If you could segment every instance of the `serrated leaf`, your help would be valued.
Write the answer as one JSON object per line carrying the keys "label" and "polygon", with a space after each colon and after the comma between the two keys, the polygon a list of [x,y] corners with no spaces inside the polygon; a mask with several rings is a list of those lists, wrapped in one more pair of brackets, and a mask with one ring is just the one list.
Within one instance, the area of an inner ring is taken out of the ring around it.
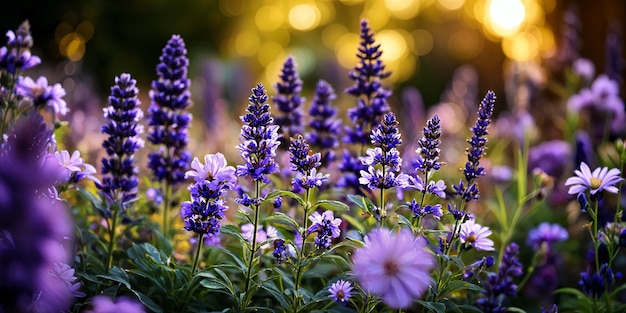
{"label": "serrated leaf", "polygon": [[336,212],[342,212],[349,211],[350,207],[346,204],[342,202],[334,200],[319,200],[311,207],[311,211],[315,210],[318,207],[322,207],[330,210]]}

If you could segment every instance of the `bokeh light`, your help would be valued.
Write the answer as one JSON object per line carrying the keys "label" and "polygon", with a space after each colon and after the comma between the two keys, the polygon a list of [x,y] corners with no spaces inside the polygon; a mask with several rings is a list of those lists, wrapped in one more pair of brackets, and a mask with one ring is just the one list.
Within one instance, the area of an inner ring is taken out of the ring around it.
{"label": "bokeh light", "polygon": [[308,3],[306,4],[300,4],[295,6],[290,9],[289,14],[289,22],[292,27],[297,30],[303,31],[307,31],[312,29],[318,26],[321,20],[321,15],[320,11],[316,5],[312,3]]}
{"label": "bokeh light", "polygon": [[513,35],[521,26],[526,16],[526,10],[521,0],[491,0],[486,11],[488,24],[491,30],[496,34],[503,37]]}
{"label": "bokeh light", "polygon": [[460,8],[465,4],[465,0],[439,0],[438,2],[441,7],[448,10],[456,10]]}

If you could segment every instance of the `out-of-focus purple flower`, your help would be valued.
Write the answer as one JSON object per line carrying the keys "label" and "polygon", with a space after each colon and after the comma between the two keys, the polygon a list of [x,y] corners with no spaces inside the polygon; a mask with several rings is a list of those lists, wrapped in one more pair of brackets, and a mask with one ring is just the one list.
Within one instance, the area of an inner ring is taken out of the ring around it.
{"label": "out-of-focus purple flower", "polygon": [[143,305],[139,302],[130,298],[120,297],[114,300],[106,296],[97,296],[92,299],[91,302],[93,306],[91,310],[86,313],[116,313],[120,312],[129,313],[145,313]]}
{"label": "out-of-focus purple flower", "polygon": [[585,81],[587,82],[591,82],[595,74],[595,67],[592,61],[588,59],[584,58],[580,58],[576,60],[575,60],[572,66],[573,71],[578,75]]}
{"label": "out-of-focus purple flower", "polygon": [[626,67],[626,61],[622,52],[623,37],[619,23],[613,23],[608,31],[605,43],[605,73],[613,80],[617,81],[620,86],[623,81],[623,72]]}
{"label": "out-of-focus purple flower", "polygon": [[274,199],[273,204],[274,209],[278,209],[282,206],[283,202],[283,198],[279,196]]}
{"label": "out-of-focus purple flower", "polygon": [[49,271],[49,274],[63,281],[69,289],[73,296],[79,298],[85,297],[86,295],[84,292],[80,291],[82,284],[81,282],[76,282],[77,278],[75,275],[75,270],[68,265],[64,263],[54,263],[53,270]]}
{"label": "out-of-focus purple flower", "polygon": [[589,135],[584,131],[578,130],[575,135],[575,143],[576,141],[575,147],[574,164],[580,164],[582,163],[591,164],[594,153],[593,143]]}
{"label": "out-of-focus purple flower", "polygon": [[491,251],[495,250],[494,246],[494,242],[487,237],[493,233],[488,227],[484,227],[479,224],[476,224],[474,220],[469,220],[462,224],[459,234],[460,241],[468,246],[482,251]]}
{"label": "out-of-focus purple flower", "polygon": [[349,281],[339,280],[332,284],[328,289],[329,293],[328,297],[341,304],[346,305],[352,295],[353,286]]}
{"label": "out-of-focus purple flower", "polygon": [[52,111],[57,116],[65,116],[69,111],[66,102],[62,99],[67,93],[59,83],[49,86],[47,78],[44,76],[40,76],[35,83],[30,77],[19,77],[15,86],[17,94],[30,100],[35,108],[45,108]]}
{"label": "out-of-focus purple flower", "polygon": [[152,87],[149,93],[151,101],[148,111],[149,119],[149,132],[148,139],[152,144],[160,146],[159,150],[149,153],[148,166],[158,181],[165,181],[169,184],[176,185],[184,182],[184,174],[188,167],[191,160],[191,154],[186,149],[188,141],[188,128],[192,119],[192,115],[185,111],[191,103],[190,94],[190,81],[187,77],[187,69],[189,62],[186,56],[187,52],[183,39],[178,35],[173,35],[163,49],[156,69],[158,78],[152,82]]}
{"label": "out-of-focus purple flower", "polygon": [[572,156],[572,148],[568,142],[561,140],[554,140],[543,142],[530,148],[529,153],[528,168],[529,170],[540,169],[544,172],[553,177],[561,177],[570,161]]}
{"label": "out-of-focus purple flower", "polygon": [[422,296],[431,284],[430,271],[435,265],[435,260],[432,254],[425,249],[426,243],[422,238],[416,238],[408,229],[402,229],[397,234],[383,228],[376,228],[365,237],[365,245],[354,252],[352,270],[364,291],[380,296],[383,302],[392,308],[406,308],[411,306],[412,302]]}
{"label": "out-of-focus purple flower", "polygon": [[464,201],[468,202],[479,198],[479,191],[474,179],[485,175],[484,168],[478,164],[484,152],[487,141],[486,137],[488,134],[487,129],[491,121],[496,98],[494,91],[488,91],[478,107],[478,117],[475,124],[472,128],[472,137],[468,140],[469,146],[467,150],[467,162],[464,169],[465,184],[462,178],[457,185],[453,185],[453,189]]}
{"label": "out-of-focus purple flower", "polygon": [[33,114],[20,119],[9,134],[8,139],[0,153],[0,219],[0,292],[2,296],[0,310],[6,312],[32,312],[36,309],[40,309],[44,312],[59,312],[67,310],[72,300],[72,293],[64,281],[50,275],[50,271],[54,269],[54,263],[70,263],[69,252],[62,247],[63,238],[71,238],[75,232],[66,208],[59,202],[51,203],[37,195],[37,191],[46,190],[54,184],[56,178],[42,167],[51,133],[40,115]]}
{"label": "out-of-focus purple flower", "polygon": [[139,124],[144,115],[140,107],[140,102],[137,97],[139,92],[136,86],[136,80],[132,79],[130,74],[124,73],[115,78],[115,84],[111,88],[111,95],[109,99],[109,106],[104,109],[104,115],[108,122],[102,126],[101,131],[109,136],[102,144],[109,156],[102,159],[102,170],[103,176],[101,184],[95,183],[110,201],[118,201],[125,210],[130,203],[136,200],[137,195],[138,177],[137,179],[138,168],[135,163],[135,153],[144,146],[144,140],[138,137],[143,131],[143,126]]}
{"label": "out-of-focus purple flower", "polygon": [[241,142],[237,147],[245,163],[237,166],[237,176],[249,176],[252,180],[268,183],[269,181],[268,175],[278,171],[278,166],[275,161],[276,151],[279,145],[279,126],[273,124],[273,119],[269,113],[270,107],[266,102],[268,98],[264,86],[259,83],[256,87],[252,89],[252,94],[249,98],[249,104],[246,110],[248,112],[240,118],[244,124],[241,130]]}
{"label": "out-of-focus purple flower", "polygon": [[321,153],[321,161],[322,166],[327,166],[336,159],[334,149],[339,146],[339,136],[341,124],[341,120],[336,117],[337,113],[337,109],[331,105],[331,102],[337,98],[331,85],[324,80],[320,80],[317,84],[309,112],[310,119],[309,126],[311,131],[307,133],[305,138],[310,144],[314,148]]}
{"label": "out-of-focus purple flower", "polygon": [[290,157],[291,169],[297,173],[296,177],[292,179],[292,183],[294,190],[298,191],[303,189],[307,190],[316,187],[321,187],[328,179],[329,175],[327,174],[317,173],[317,169],[321,164],[321,155],[319,152],[314,154],[310,151],[309,146],[305,139],[301,135],[297,135],[291,142],[289,147]]}
{"label": "out-of-focus purple flower", "polygon": [[[611,130],[615,132],[623,131],[626,118],[623,101],[619,94],[619,86],[617,82],[610,79],[607,75],[603,74],[596,78],[590,88],[583,88],[576,94],[570,97],[567,104],[568,110],[575,113],[584,111],[589,118],[588,124],[598,120],[608,120],[611,126]],[[599,125],[592,124],[594,135],[599,138],[603,137],[605,130],[604,123],[599,123]]]}
{"label": "out-of-focus purple flower", "polygon": [[580,35],[582,24],[578,16],[578,11],[575,5],[571,4],[567,8],[563,16],[563,22],[561,26],[561,36],[556,53],[552,61],[555,63],[554,66],[558,69],[570,64],[575,60],[579,59],[580,55],[581,44]]}
{"label": "out-of-focus purple flower", "polygon": [[574,170],[576,176],[571,177],[566,180],[565,185],[569,187],[568,194],[578,194],[585,193],[588,189],[591,195],[594,195],[599,192],[606,191],[612,193],[618,193],[618,188],[614,185],[623,180],[620,176],[621,174],[620,170],[615,168],[609,170],[607,167],[597,168],[592,172],[586,163],[581,163],[580,170]]}
{"label": "out-of-focus purple flower", "polygon": [[579,284],[584,292],[590,296],[599,297],[606,291],[606,287],[610,285],[614,282],[614,275],[612,271],[608,266],[609,265],[605,263],[600,267],[600,271],[592,274],[587,272],[580,273],[581,277]]}
{"label": "out-of-focus purple flower", "polygon": [[557,224],[551,224],[544,222],[537,227],[530,230],[528,235],[527,244],[537,250],[540,248],[543,243],[546,243],[550,248],[553,243],[567,240],[569,237],[567,230],[561,226]]}
{"label": "out-of-focus purple flower", "polygon": [[184,229],[203,235],[208,234],[218,235],[220,227],[219,221],[225,217],[225,212],[228,208],[224,196],[227,191],[233,189],[236,183],[235,169],[231,166],[226,166],[227,162],[225,158],[221,153],[205,155],[205,164],[200,163],[196,157],[193,162],[194,164],[193,169],[186,173],[185,178],[193,177],[196,180],[190,185],[188,189],[191,195],[191,201],[186,201],[181,204],[181,217],[184,221]]}
{"label": "out-of-focus purple flower", "polygon": [[299,77],[296,70],[296,65],[294,59],[290,56],[285,61],[281,70],[280,81],[276,83],[275,87],[278,94],[271,98],[278,112],[274,119],[274,124],[280,127],[279,133],[281,133],[283,138],[287,139],[303,133],[302,112],[302,105],[306,99],[300,96],[302,86],[302,82]]}
{"label": "out-of-focus purple flower", "polygon": [[30,50],[33,45],[33,39],[31,35],[29,22],[26,19],[18,28],[15,32],[10,30],[6,32],[7,39],[7,45],[0,47],[0,70],[4,69],[10,74],[14,74],[19,70],[25,70],[41,63],[41,58],[32,55]]}
{"label": "out-of-focus purple flower", "polygon": [[540,307],[541,311],[541,313],[558,313],[558,307],[555,303],[550,309],[544,309],[544,306]]}
{"label": "out-of-focus purple flower", "polygon": [[154,202],[154,204],[159,205],[163,202],[163,196],[158,188],[148,188],[146,191],[146,199],[150,201]]}
{"label": "out-of-focus purple flower", "polygon": [[511,297],[515,295],[517,290],[517,285],[512,281],[516,277],[523,275],[523,269],[521,264],[518,259],[519,247],[516,243],[511,243],[506,248],[501,262],[499,268],[498,273],[489,273],[487,281],[483,282],[483,289],[481,297],[476,300],[477,307],[484,312],[496,312],[501,313],[506,312],[506,308],[502,306],[502,301],[506,296]]}
{"label": "out-of-focus purple flower", "polygon": [[[257,230],[256,239],[256,244],[260,244],[265,242],[271,240],[278,238],[278,233],[277,229],[272,226],[267,225],[264,231],[261,227]],[[250,223],[240,226],[242,237],[248,241],[248,242],[252,242],[253,238],[253,233],[254,225]],[[270,245],[267,243],[263,245],[262,244],[261,249],[265,249]]]}
{"label": "out-of-focus purple flower", "polygon": [[309,220],[313,223],[307,230],[307,236],[312,233],[316,232],[317,234],[315,241],[315,246],[319,249],[329,249],[333,239],[340,237],[341,231],[339,227],[341,223],[341,219],[334,217],[334,212],[327,210],[321,214],[318,212],[314,212],[310,217],[309,215]]}
{"label": "out-of-focus purple flower", "polygon": [[363,194],[359,188],[363,185],[359,182],[359,174],[360,172],[368,169],[368,166],[363,164],[360,158],[356,156],[346,149],[344,149],[342,155],[342,159],[340,163],[338,168],[341,172],[341,176],[339,178],[337,182],[338,187],[348,188],[352,188],[356,194]]}

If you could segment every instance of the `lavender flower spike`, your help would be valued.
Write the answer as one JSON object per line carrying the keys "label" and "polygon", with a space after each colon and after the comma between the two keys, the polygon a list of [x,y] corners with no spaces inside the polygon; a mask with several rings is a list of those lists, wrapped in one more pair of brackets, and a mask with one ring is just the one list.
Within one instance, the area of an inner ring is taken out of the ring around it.
{"label": "lavender flower spike", "polygon": [[488,134],[487,129],[491,121],[496,98],[494,91],[488,91],[478,107],[478,117],[475,124],[472,128],[472,136],[468,141],[470,146],[467,149],[467,162],[464,169],[465,184],[461,178],[458,185],[453,185],[453,189],[467,202],[474,200],[479,198],[479,192],[478,187],[475,182],[475,179],[485,175],[484,168],[478,164],[486,148],[487,139],[485,138]]}
{"label": "lavender flower spike", "polygon": [[280,132],[284,138],[289,138],[303,133],[302,118],[302,105],[305,99],[300,96],[302,87],[302,83],[296,71],[296,66],[293,57],[288,57],[284,63],[281,71],[280,80],[275,86],[278,94],[272,98],[273,103],[280,114],[274,117],[274,123],[280,127]]}
{"label": "lavender flower spike", "polygon": [[436,115],[427,121],[426,126],[423,130],[423,137],[418,140],[419,147],[416,151],[419,155],[415,163],[416,170],[423,174],[427,174],[432,170],[438,171],[442,164],[439,160],[440,151],[439,147],[441,144],[440,136],[442,135],[440,118]]}
{"label": "lavender flower spike", "polygon": [[311,131],[306,134],[306,139],[316,150],[321,152],[322,157],[321,162],[322,166],[328,166],[328,164],[335,160],[335,155],[333,150],[339,146],[339,142],[338,135],[340,131],[341,121],[336,117],[337,109],[331,105],[331,101],[335,100],[336,96],[331,85],[324,80],[320,80],[316,86],[315,92],[309,113],[311,120],[309,124]]}
{"label": "lavender flower spike", "polygon": [[303,189],[307,190],[316,187],[321,187],[328,179],[328,174],[317,173],[317,169],[321,164],[321,153],[316,153],[312,154],[307,143],[301,135],[297,135],[296,138],[292,138],[289,148],[290,155],[291,169],[297,173],[296,176],[292,181],[293,187],[296,192]]}
{"label": "lavender flower spike", "polygon": [[513,283],[513,278],[521,276],[523,272],[522,266],[518,259],[519,247],[516,243],[512,243],[506,247],[498,273],[489,273],[487,281],[484,284],[484,288],[482,293],[482,297],[476,300],[477,307],[484,312],[491,312],[496,313],[505,312],[506,308],[502,306],[502,299],[507,296],[511,297],[515,295],[517,290],[517,285]]}
{"label": "lavender flower spike", "polygon": [[102,143],[109,158],[102,158],[102,170],[103,176],[102,183],[95,183],[110,201],[119,201],[123,208],[127,208],[128,203],[136,200],[138,180],[137,175],[138,169],[135,163],[134,156],[137,151],[144,146],[144,141],[138,137],[143,131],[143,126],[138,123],[143,117],[143,112],[140,107],[140,102],[137,98],[138,92],[136,85],[136,80],[132,79],[130,74],[125,73],[115,78],[115,85],[111,87],[111,95],[109,99],[109,106],[103,110],[108,123],[101,127],[102,132],[110,136]]}
{"label": "lavender flower spike", "polygon": [[278,171],[278,165],[275,163],[276,151],[279,145],[279,126],[273,124],[273,119],[269,112],[270,106],[266,102],[268,99],[264,86],[259,83],[256,88],[252,88],[252,94],[249,98],[249,104],[247,108],[247,113],[240,117],[244,124],[241,130],[241,142],[237,147],[245,163],[237,166],[236,176],[248,176],[254,180],[265,183],[269,183],[268,175]]}
{"label": "lavender flower spike", "polygon": [[10,31],[6,33],[8,40],[6,46],[0,47],[0,70],[5,70],[10,74],[14,74],[19,70],[24,70],[35,66],[41,63],[41,59],[39,57],[31,55],[31,49],[33,45],[33,41],[30,30],[30,25],[28,21],[24,21],[18,28],[16,32]]}
{"label": "lavender flower spike", "polygon": [[173,186],[184,182],[184,174],[191,160],[191,154],[185,149],[188,141],[187,129],[192,119],[192,115],[184,110],[191,104],[189,87],[191,82],[187,77],[188,60],[186,56],[187,51],[183,39],[177,35],[173,35],[164,48],[160,57],[160,62],[156,67],[158,78],[152,82],[152,88],[150,92],[151,103],[149,109],[149,133],[148,140],[155,145],[161,145],[160,149],[149,154],[148,166],[158,181],[166,181]]}

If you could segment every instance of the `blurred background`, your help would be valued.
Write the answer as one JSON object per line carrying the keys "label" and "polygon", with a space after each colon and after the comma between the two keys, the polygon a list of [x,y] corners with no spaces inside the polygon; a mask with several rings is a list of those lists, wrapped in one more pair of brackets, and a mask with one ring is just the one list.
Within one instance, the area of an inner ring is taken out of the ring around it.
{"label": "blurred background", "polygon": [[[505,72],[512,62],[540,64],[554,58],[564,31],[564,14],[568,9],[577,13],[579,20],[580,55],[593,61],[599,73],[605,66],[605,44],[610,30],[622,38],[626,17],[626,6],[623,0],[589,1],[526,0],[255,0],[191,0],[177,1],[155,0],[63,0],[59,1],[13,1],[4,4],[0,17],[1,31],[14,30],[25,18],[30,21],[35,42],[34,53],[41,56],[44,65],[51,68],[68,92],[68,97],[80,97],[79,85],[86,85],[81,97],[104,102],[116,75],[127,71],[136,78],[141,91],[147,94],[161,50],[172,34],[179,34],[186,40],[190,61],[190,77],[194,78],[194,96],[201,93],[201,102],[222,99],[229,106],[245,107],[250,88],[259,81],[265,83],[271,95],[281,66],[288,54],[295,57],[304,86],[304,94],[310,101],[312,89],[319,78],[328,79],[339,93],[351,83],[346,74],[357,62],[355,55],[359,39],[359,22],[361,18],[368,18],[376,38],[383,46],[383,59],[393,74],[387,81],[396,96],[390,100],[393,107],[401,102],[398,98],[407,87],[418,88],[426,106],[439,102],[452,79],[454,71],[462,65],[470,65],[472,70],[468,80],[475,82],[479,95],[492,88],[503,100],[505,85]],[[70,108],[81,105],[80,99],[68,100]]]}

